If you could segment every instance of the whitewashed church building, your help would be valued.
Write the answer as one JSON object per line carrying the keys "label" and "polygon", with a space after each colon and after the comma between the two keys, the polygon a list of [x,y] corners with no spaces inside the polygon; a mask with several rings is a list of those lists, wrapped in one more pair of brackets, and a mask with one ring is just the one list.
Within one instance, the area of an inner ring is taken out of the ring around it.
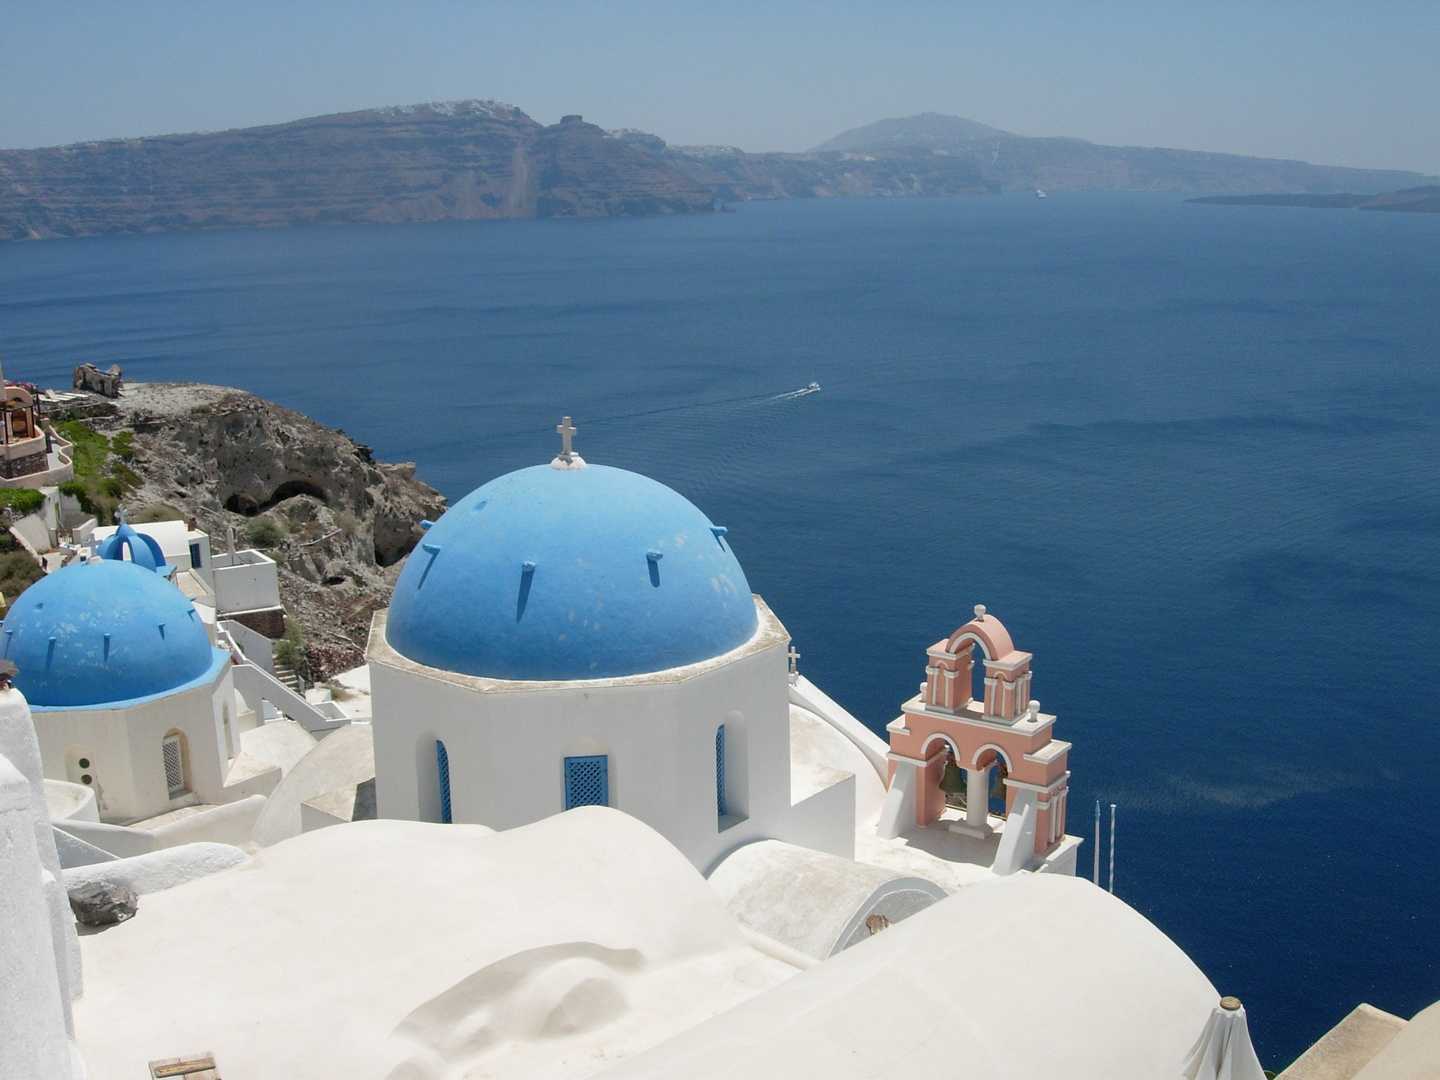
{"label": "whitewashed church building", "polygon": [[849,858],[854,854],[855,779],[837,771],[829,784],[792,801],[787,630],[749,586],[724,529],[671,489],[640,474],[586,462],[571,450],[568,417],[562,453],[552,462],[503,475],[464,497],[431,526],[400,576],[389,608],[375,615],[369,646],[379,816],[514,828],[577,806],[597,804],[619,808],[655,828],[704,872],[728,850],[767,837]]}

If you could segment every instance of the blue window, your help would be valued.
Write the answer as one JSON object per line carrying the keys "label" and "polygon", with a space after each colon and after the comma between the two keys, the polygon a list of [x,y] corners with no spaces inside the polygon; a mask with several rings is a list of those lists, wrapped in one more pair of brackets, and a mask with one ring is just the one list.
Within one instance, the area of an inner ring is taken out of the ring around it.
{"label": "blue window", "polygon": [[443,742],[436,740],[436,749],[440,795],[441,823],[453,823],[452,812],[450,774],[447,750]]}
{"label": "blue window", "polygon": [[587,805],[608,806],[608,757],[604,755],[565,757],[564,762],[565,788],[565,810]]}
{"label": "blue window", "polygon": [[715,737],[715,757],[717,813],[719,817],[724,817],[726,813],[725,785],[725,725],[720,725],[717,729]]}

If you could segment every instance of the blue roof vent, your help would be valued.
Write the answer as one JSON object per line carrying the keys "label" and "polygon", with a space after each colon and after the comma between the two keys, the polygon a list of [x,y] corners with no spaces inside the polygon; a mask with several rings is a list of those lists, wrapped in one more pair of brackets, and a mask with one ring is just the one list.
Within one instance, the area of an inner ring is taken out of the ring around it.
{"label": "blue roof vent", "polygon": [[395,588],[387,624],[388,643],[406,657],[429,666],[468,675],[513,680],[584,680],[655,672],[717,657],[747,642],[758,628],[758,615],[744,571],[727,545],[716,544],[712,524],[698,508],[671,489],[640,474],[604,466],[557,470],[545,464],[500,476],[463,498],[427,531],[425,547],[406,563]]}
{"label": "blue roof vent", "polygon": [[159,544],[150,536],[136,531],[123,519],[115,532],[100,543],[96,550],[97,555],[103,560],[123,561],[128,549],[130,562],[153,571],[159,570],[167,565]]}

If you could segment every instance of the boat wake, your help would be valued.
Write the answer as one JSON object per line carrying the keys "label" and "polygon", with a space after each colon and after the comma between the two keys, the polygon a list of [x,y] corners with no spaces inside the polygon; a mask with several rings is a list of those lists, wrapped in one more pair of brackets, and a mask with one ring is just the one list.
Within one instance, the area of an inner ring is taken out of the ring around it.
{"label": "boat wake", "polygon": [[766,399],[767,403],[791,400],[811,394],[820,391],[821,387],[817,382],[812,382],[807,386],[797,390],[780,394]]}

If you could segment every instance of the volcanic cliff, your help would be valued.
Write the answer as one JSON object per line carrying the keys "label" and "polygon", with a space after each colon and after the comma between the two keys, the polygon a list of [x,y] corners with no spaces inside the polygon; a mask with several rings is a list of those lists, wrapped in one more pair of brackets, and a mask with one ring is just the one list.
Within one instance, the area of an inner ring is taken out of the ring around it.
{"label": "volcanic cliff", "polygon": [[386,604],[403,560],[421,537],[420,520],[438,518],[445,508],[445,498],[414,476],[415,466],[374,461],[368,447],[301,414],[236,389],[189,383],[153,383],[128,386],[109,415],[86,421],[105,435],[133,432],[127,465],[139,478],[139,485],[125,495],[125,504],[142,517],[146,510],[193,520],[210,535],[213,551],[225,551],[227,528],[234,528],[238,545],[262,547],[277,561],[282,599],[293,622],[301,629],[312,676],[322,677],[361,663],[372,611]]}

